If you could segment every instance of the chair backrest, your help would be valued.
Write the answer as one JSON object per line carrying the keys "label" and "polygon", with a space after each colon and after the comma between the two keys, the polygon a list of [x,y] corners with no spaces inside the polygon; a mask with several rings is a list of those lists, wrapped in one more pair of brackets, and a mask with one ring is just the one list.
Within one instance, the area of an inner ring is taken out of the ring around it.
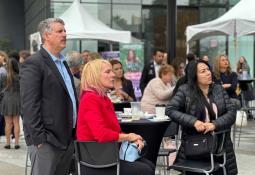
{"label": "chair backrest", "polygon": [[119,146],[118,142],[110,142],[100,143],[93,141],[75,141],[75,152],[76,158],[79,164],[89,167],[94,168],[105,168],[115,166],[119,164]]}
{"label": "chair backrest", "polygon": [[224,148],[225,138],[227,133],[231,131],[229,129],[227,130],[220,131],[214,132],[213,131],[213,136],[214,142],[217,142],[217,148],[213,149],[216,150],[215,153],[216,154],[222,154],[224,152]]}
{"label": "chair backrest", "polygon": [[176,136],[178,134],[179,126],[176,122],[171,121],[164,134],[164,137],[169,137]]}

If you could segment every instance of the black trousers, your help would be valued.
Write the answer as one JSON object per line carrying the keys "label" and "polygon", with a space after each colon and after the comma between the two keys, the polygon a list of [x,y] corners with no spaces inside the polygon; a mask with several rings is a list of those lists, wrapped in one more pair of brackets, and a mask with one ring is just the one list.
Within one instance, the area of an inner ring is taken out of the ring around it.
{"label": "black trousers", "polygon": [[[120,175],[155,175],[155,166],[152,162],[147,159],[143,158],[140,159],[134,162],[120,161]],[[81,167],[81,175],[116,175],[116,167],[107,168],[99,169],[90,168],[82,166]]]}

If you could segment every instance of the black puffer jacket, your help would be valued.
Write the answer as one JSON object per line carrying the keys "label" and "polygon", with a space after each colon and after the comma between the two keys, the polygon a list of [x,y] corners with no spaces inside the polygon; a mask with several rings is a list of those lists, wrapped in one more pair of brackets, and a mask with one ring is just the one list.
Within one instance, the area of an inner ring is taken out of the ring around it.
{"label": "black puffer jacket", "polygon": [[[170,103],[166,106],[166,114],[174,121],[181,125],[183,130],[182,134],[182,138],[185,138],[186,135],[191,132],[195,132],[194,124],[197,119],[195,116],[195,111],[196,107],[194,103],[191,106],[191,100],[187,84],[183,84],[178,90],[175,96],[171,99]],[[216,105],[218,110],[218,118],[214,122],[217,131],[221,130],[230,129],[234,123],[236,118],[236,110],[232,103],[231,103],[229,98],[225,90],[219,85],[213,84],[210,88],[211,97]],[[236,175],[238,171],[237,170],[236,160],[232,142],[230,137],[230,133],[227,133],[224,145],[226,149],[227,160],[226,167],[227,171],[227,175]],[[183,144],[181,144],[177,157],[177,159],[185,159]]]}

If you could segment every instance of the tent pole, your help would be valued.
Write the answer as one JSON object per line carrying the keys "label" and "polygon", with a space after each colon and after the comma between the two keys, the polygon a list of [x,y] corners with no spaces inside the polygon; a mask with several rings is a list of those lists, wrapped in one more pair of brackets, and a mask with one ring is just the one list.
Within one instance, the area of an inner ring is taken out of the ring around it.
{"label": "tent pole", "polygon": [[113,51],[113,43],[112,42],[108,43],[110,44],[110,51]]}
{"label": "tent pole", "polygon": [[80,38],[79,43],[79,51],[81,54],[82,50],[82,40]]}

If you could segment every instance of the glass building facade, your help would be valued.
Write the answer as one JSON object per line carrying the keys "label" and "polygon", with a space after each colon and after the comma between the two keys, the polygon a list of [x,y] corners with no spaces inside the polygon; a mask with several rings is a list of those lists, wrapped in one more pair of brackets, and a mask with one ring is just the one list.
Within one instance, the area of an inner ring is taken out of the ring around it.
{"label": "glass building facade", "polygon": [[[94,17],[97,18],[110,27],[119,30],[127,30],[131,31],[133,40],[143,41],[144,45],[144,51],[145,63],[150,60],[153,48],[162,48],[170,54],[169,62],[175,57],[181,57],[185,58],[186,52],[186,41],[185,30],[187,26],[206,22],[217,18],[233,7],[240,0],[80,0],[85,9]],[[25,0],[25,11],[26,39],[32,33],[36,31],[36,28],[39,21],[48,17],[58,17],[69,7],[73,0],[47,0],[41,1]],[[191,44],[191,51],[199,56],[206,54],[212,59],[218,54],[225,53],[229,55],[233,69],[238,61],[234,57],[234,46],[232,37],[222,36],[213,36],[202,39]],[[87,49],[93,51],[106,51],[110,50],[109,43],[95,40],[73,40],[68,42],[68,49],[81,50]],[[250,65],[253,65],[254,51],[254,36],[238,37],[238,56],[244,55],[247,59]],[[113,50],[119,50],[119,43],[112,43]],[[174,32],[169,32],[171,29],[175,29]],[[172,41],[172,45],[169,44]]]}

